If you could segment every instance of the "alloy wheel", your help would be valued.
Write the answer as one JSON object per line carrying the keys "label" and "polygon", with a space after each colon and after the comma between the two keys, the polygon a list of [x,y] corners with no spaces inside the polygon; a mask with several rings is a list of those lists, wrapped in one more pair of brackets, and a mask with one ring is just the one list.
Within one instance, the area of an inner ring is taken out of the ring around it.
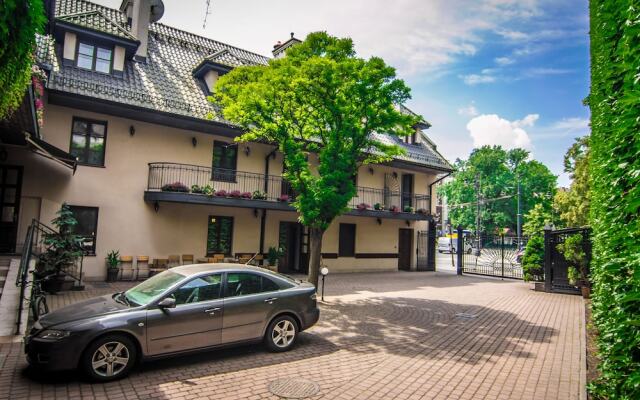
{"label": "alloy wheel", "polygon": [[130,356],[128,348],[122,343],[114,341],[112,342],[108,342],[99,347],[93,354],[91,361],[93,371],[98,375],[104,377],[111,377],[116,376],[122,372],[127,366],[130,360]]}
{"label": "alloy wheel", "polygon": [[273,342],[276,346],[280,348],[284,348],[288,347],[292,343],[295,338],[295,328],[294,324],[290,321],[285,319],[285,320],[280,321],[273,327],[272,334],[272,338]]}

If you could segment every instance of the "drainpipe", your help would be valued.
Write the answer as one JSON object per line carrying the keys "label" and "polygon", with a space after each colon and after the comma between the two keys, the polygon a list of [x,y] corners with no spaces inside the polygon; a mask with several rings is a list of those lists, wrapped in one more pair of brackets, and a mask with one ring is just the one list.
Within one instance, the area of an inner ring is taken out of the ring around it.
{"label": "drainpipe", "polygon": [[[451,175],[454,172],[450,172],[435,181],[429,185],[429,189],[430,201],[431,203],[433,200],[433,186]],[[432,211],[430,210],[429,210],[430,212]]]}
{"label": "drainpipe", "polygon": [[[261,218],[260,231],[259,250],[260,254],[264,254],[264,241],[266,222],[267,210],[263,208]],[[278,150],[276,146],[271,152],[269,152],[265,158],[265,165],[264,186],[264,190],[265,194],[268,194],[269,170],[269,159],[275,156],[275,152]]]}

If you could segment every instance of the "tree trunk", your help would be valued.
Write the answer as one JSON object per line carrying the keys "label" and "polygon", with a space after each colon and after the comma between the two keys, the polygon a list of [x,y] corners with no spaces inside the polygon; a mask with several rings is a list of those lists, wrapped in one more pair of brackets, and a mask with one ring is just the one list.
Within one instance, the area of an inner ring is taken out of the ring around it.
{"label": "tree trunk", "polygon": [[318,281],[320,265],[321,253],[322,245],[322,241],[324,230],[319,228],[315,228],[309,227],[309,264],[308,281],[318,287]]}

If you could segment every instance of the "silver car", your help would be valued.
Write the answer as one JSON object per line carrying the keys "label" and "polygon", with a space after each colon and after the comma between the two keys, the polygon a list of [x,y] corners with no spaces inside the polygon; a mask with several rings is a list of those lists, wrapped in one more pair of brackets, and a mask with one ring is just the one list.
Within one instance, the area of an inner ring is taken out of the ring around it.
{"label": "silver car", "polygon": [[198,264],[175,267],[154,276],[125,292],[94,298],[53,311],[38,320],[25,339],[25,351],[30,364],[40,369],[51,370],[80,369],[95,381],[108,381],[126,376],[138,361],[241,343],[263,341],[270,350],[279,352],[291,349],[299,333],[315,324],[319,317],[315,288],[312,284],[298,281],[264,269],[234,264]]}

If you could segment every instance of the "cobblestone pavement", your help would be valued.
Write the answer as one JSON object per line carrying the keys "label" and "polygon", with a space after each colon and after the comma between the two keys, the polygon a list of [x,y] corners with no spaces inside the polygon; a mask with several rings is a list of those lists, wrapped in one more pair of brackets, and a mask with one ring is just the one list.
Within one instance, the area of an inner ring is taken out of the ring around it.
{"label": "cobblestone pavement", "polygon": [[[142,364],[129,378],[106,384],[89,384],[75,372],[39,375],[27,368],[20,344],[0,344],[0,399],[147,399],[279,399],[267,388],[273,380],[289,377],[303,378],[314,382],[321,388],[313,399],[582,399],[584,383],[584,330],[583,303],[580,297],[533,292],[525,283],[425,272],[399,272],[395,273],[328,275],[320,323],[300,336],[298,346],[290,352],[278,354],[268,353],[260,344],[208,352]],[[124,289],[128,284],[88,285],[87,290],[52,296],[50,303],[53,309],[89,297]]]}

